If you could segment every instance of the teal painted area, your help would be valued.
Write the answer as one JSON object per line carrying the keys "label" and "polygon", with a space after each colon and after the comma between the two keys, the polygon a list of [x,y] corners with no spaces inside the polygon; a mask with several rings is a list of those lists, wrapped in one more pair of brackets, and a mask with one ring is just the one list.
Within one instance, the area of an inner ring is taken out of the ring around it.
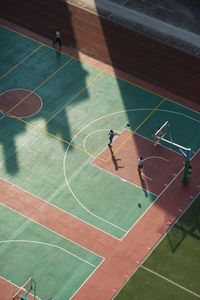
{"label": "teal painted area", "polygon": [[1,217],[0,226],[0,275],[16,284],[16,285],[21,286],[26,282],[28,278],[33,277],[37,284],[37,295],[42,299],[56,298],[58,300],[69,299],[101,262],[101,258],[72,242],[59,236],[56,234],[30,221],[18,214],[0,205],[0,213]]}
{"label": "teal painted area", "polygon": [[6,29],[7,28],[0,27],[0,37],[1,35],[0,44],[0,54],[1,60],[0,77],[4,75],[6,73],[12,68],[19,63],[30,54],[40,46],[40,44],[36,42],[34,42],[21,35],[17,35],[16,33]]}
{"label": "teal painted area", "polygon": [[[26,88],[32,90],[36,89],[36,93],[41,97],[43,105],[39,113],[31,117],[21,120],[6,117],[0,121],[1,149],[0,155],[1,163],[1,176],[9,181],[50,202],[98,228],[118,238],[122,238],[149,206],[156,200],[156,196],[122,180],[92,165],[90,161],[108,145],[108,131],[112,129],[121,132],[128,122],[133,130],[137,129],[137,133],[152,140],[152,135],[155,131],[165,120],[169,120],[175,140],[187,147],[190,135],[195,137],[189,145],[194,151],[198,149],[199,143],[197,136],[199,124],[194,118],[199,120],[200,115],[170,101],[166,100],[159,106],[163,98],[99,70],[70,57],[44,46],[2,80],[1,81],[1,92],[14,88]],[[173,112],[189,114],[191,118]],[[24,37],[16,35],[15,39],[24,39]],[[36,46],[35,42],[28,40],[31,45]],[[69,142],[73,144],[68,149]]]}
{"label": "teal painted area", "polygon": [[18,150],[19,144],[21,148],[26,142],[26,128],[25,124],[12,118],[10,118],[4,117],[4,118],[0,120],[0,154],[1,166],[1,170],[4,170],[2,174],[0,175],[5,178],[6,178],[7,174],[11,174],[9,175],[14,178],[17,174],[20,168],[20,166],[18,162],[19,160],[18,154],[19,154]]}
{"label": "teal painted area", "polygon": [[[72,148],[65,157],[63,146],[66,148],[66,144],[61,145],[60,141],[46,134],[40,134],[34,129],[27,127],[25,133],[21,132],[21,129],[19,125],[16,147],[14,142],[7,155],[6,159],[2,156],[0,160],[6,162],[2,169],[3,177],[19,186],[69,212],[75,215],[89,223],[119,238],[121,238],[137,219],[155,199],[155,196],[129,184],[97,168],[91,164],[87,154],[81,151]],[[20,125],[20,121],[10,119],[10,121],[15,122]],[[142,203],[142,208],[138,207],[138,203]]]}
{"label": "teal painted area", "polygon": [[69,107],[84,106],[84,102],[88,102],[90,98],[88,91],[87,85],[94,80],[98,74],[97,71],[94,70],[81,65],[78,61],[74,60],[61,69],[56,76],[54,76],[49,80],[41,87],[37,90],[37,94],[41,97],[43,105],[42,110],[37,114],[38,115],[28,119],[32,122],[36,119],[40,119],[40,126],[45,129],[69,141],[71,138],[70,132],[74,130],[72,125],[73,123],[76,127],[76,123],[80,120],[78,119],[84,114],[80,114],[71,121],[69,115],[70,111]]}
{"label": "teal painted area", "polygon": [[[82,69],[87,73],[84,91],[82,87],[83,81],[76,80],[76,72],[75,70],[74,84],[70,90],[64,89],[65,93],[64,97],[66,105],[61,112],[56,112],[48,123],[48,127],[50,131],[57,134],[59,127],[63,127],[62,131],[66,133],[66,138],[68,138],[67,133],[69,131],[64,129],[66,123],[65,119],[67,119],[70,126],[71,137],[78,133],[75,143],[82,144],[85,137],[89,134],[95,136],[93,146],[90,150],[95,153],[101,151],[103,147],[107,145],[107,133],[112,128],[118,131],[122,130],[126,127],[126,123],[130,123],[133,129],[138,127],[147,116],[149,113],[149,109],[144,109],[145,103],[148,103],[147,107],[152,109],[160,103],[161,97],[155,95],[147,92],[127,83],[127,82],[117,79],[110,75],[105,73],[96,80],[93,81],[92,85],[86,84],[97,77],[98,75],[97,71],[86,66],[87,65],[82,65]],[[79,83],[79,94],[76,89],[72,96],[73,86],[75,86]],[[77,72],[78,72],[81,64],[77,65],[71,64],[72,69],[77,67]],[[58,101],[55,100],[52,106],[58,103],[62,102],[62,98]],[[124,87],[124,90],[120,90],[119,83]],[[43,87],[42,92],[50,90]],[[126,94],[126,103],[124,103],[124,98]],[[50,84],[48,88],[55,86]],[[49,111],[49,105],[46,110]]]}
{"label": "teal painted area", "polygon": [[55,51],[44,46],[34,53],[31,57],[26,60],[1,80],[0,91],[1,93],[9,89],[20,88],[28,89],[30,90],[34,90],[40,85],[63,65],[70,60],[70,57],[65,56],[61,54],[58,55]]}
{"label": "teal painted area", "polygon": [[[136,132],[148,138],[152,139],[152,135],[157,129],[157,128],[165,123],[165,121],[169,121],[171,135],[174,143],[175,143],[187,148],[191,148],[195,153],[200,147],[200,141],[199,137],[200,123],[200,114],[192,110],[178,104],[172,101],[166,100],[153,115],[151,119],[150,117],[145,124]],[[164,145],[171,149],[178,151],[173,147],[169,145]],[[168,134],[164,137],[168,140],[170,140],[170,135]]]}

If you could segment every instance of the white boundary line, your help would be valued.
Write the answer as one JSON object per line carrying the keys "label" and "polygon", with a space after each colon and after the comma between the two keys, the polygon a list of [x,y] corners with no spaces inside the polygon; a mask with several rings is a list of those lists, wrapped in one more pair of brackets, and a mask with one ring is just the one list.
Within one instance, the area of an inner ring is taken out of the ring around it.
{"label": "white boundary line", "polygon": [[[164,158],[165,157],[157,156],[151,156],[144,158],[143,161],[150,159],[161,159],[167,161],[165,162],[169,162],[169,160]],[[169,150],[170,152],[170,149]]]}
{"label": "white boundary line", "polygon": [[[167,162],[169,162],[169,160],[164,158],[165,157],[157,156],[151,156],[144,158],[143,161],[150,159],[159,159],[163,160]],[[143,173],[143,170],[141,173],[142,176],[150,180],[151,182],[152,180],[153,179],[149,177]]]}
{"label": "white boundary line", "polygon": [[142,264],[141,268],[153,274],[166,281],[172,284],[173,285],[174,285],[187,292],[197,297],[198,298],[200,298],[200,295],[186,288],[172,280],[168,279],[167,277],[163,276],[160,274],[146,267],[145,268]]}
{"label": "white boundary line", "polygon": [[98,266],[96,266],[82,258],[63,248],[59,246],[52,244],[44,242],[37,241],[31,240],[0,240],[0,244],[3,243],[30,243],[42,245],[58,249],[62,251],[67,253],[68,254],[85,263],[88,264],[93,267],[95,268]]}
{"label": "white boundary line", "polygon": [[85,283],[91,278],[89,277],[93,277],[92,276],[101,265],[102,263],[103,265],[103,263],[105,260],[106,259],[102,260],[103,261],[99,264],[97,268],[93,270],[93,271],[88,277],[80,286],[75,292],[69,299],[70,300],[75,296],[82,287],[84,284],[85,286]]}
{"label": "white boundary line", "polygon": [[[39,113],[41,110],[43,106],[43,102],[41,98],[36,92],[32,92],[31,90],[22,88],[11,88],[13,89],[8,89],[5,91],[1,93],[0,92],[0,96],[1,96],[6,93],[10,91],[14,91],[21,90],[27,91],[31,94],[30,95],[32,94],[33,95],[35,94],[39,99],[41,104],[39,109],[34,113],[30,115],[22,117],[18,117],[24,119],[30,117],[31,117]],[[5,113],[6,116],[10,117],[10,116]]]}
{"label": "white boundary line", "polygon": [[47,227],[44,225],[40,223],[35,220],[34,220],[23,214],[8,206],[6,204],[0,203],[0,206],[2,206],[22,216],[26,219],[30,220],[29,221],[34,223],[48,230],[49,231],[50,231],[64,239],[72,243],[73,244],[77,245],[78,247],[82,248],[87,251],[101,258],[102,259],[104,259],[104,257],[103,257],[89,249],[79,244],[72,240],[57,232],[52,229]]}
{"label": "white boundary line", "polygon": [[[69,215],[74,218],[94,228],[99,231],[104,233],[112,237],[113,238],[118,240],[118,238],[101,229],[90,223],[84,220],[69,212],[68,212],[61,208],[55,205],[49,201],[45,200],[42,198],[36,195],[35,195],[28,191],[5,179],[1,177],[0,176],[0,180],[4,181],[11,185],[12,186],[14,186],[19,189],[40,200],[40,201],[50,205],[51,206],[61,211],[67,215]],[[91,159],[90,157],[89,160]],[[26,217],[25,215],[24,217]]]}

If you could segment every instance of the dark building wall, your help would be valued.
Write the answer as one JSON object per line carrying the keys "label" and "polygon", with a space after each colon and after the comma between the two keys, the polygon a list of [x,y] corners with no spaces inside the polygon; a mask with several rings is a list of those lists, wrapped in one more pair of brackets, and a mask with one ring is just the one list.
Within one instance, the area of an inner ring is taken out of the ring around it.
{"label": "dark building wall", "polygon": [[190,100],[200,103],[199,94],[200,60],[197,58],[138,33],[125,28],[117,24],[70,5],[61,0],[0,0],[0,16],[43,35],[53,40],[56,29],[61,27],[63,43],[67,46],[72,46],[89,55],[114,66],[116,68],[126,72],[137,76],[142,79],[173,92],[178,95]]}

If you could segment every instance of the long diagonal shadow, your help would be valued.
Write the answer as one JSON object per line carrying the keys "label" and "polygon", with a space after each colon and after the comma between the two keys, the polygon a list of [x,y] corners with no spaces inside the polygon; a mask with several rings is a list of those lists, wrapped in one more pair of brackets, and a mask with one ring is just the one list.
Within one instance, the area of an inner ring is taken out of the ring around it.
{"label": "long diagonal shadow", "polygon": [[146,199],[148,196],[147,189],[145,179],[144,180],[143,176],[141,172],[139,172],[139,176],[142,188],[144,192]]}
{"label": "long diagonal shadow", "polygon": [[120,168],[124,168],[124,166],[120,166],[118,165],[118,161],[122,161],[121,160],[120,158],[116,158],[114,153],[112,149],[112,147],[113,146],[109,145],[109,149],[111,153],[111,158],[116,171]]}

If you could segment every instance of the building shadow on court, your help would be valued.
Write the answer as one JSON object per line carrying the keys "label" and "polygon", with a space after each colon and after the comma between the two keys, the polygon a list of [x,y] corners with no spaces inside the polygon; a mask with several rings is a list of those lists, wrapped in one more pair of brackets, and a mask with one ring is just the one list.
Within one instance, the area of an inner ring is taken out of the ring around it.
{"label": "building shadow on court", "polygon": [[[58,0],[35,0],[33,6],[31,1],[23,1],[19,2],[14,0],[8,1],[2,0],[0,16],[9,21],[15,22],[11,26],[9,22],[9,26],[13,29],[20,32],[53,48],[53,40],[55,40],[55,33],[58,28],[60,28],[62,33],[62,46],[61,51],[66,53],[66,49],[70,46],[74,49],[79,49],[79,40],[80,36],[77,36],[77,29],[73,24],[73,15],[69,8],[69,6],[66,2]],[[61,143],[64,151],[66,150],[72,138],[71,130],[68,115],[68,107],[66,106],[49,123],[48,120],[51,116],[43,110],[26,120],[27,122],[37,120],[38,118],[42,120],[46,123],[46,129],[53,138],[53,134],[58,137],[57,141]],[[12,129],[9,133],[9,138],[2,136],[0,140],[4,154],[6,172],[12,175],[18,172],[20,167],[18,157],[16,139],[22,129],[22,127],[25,132],[27,124],[24,124],[19,128]],[[78,74],[79,86],[81,86],[82,91],[75,100],[76,105],[82,101],[87,101],[88,95],[86,82],[87,74],[86,70],[84,70],[81,63],[76,64],[76,74]],[[62,54],[56,47],[55,52],[55,58],[59,66]],[[56,100],[54,108],[61,107],[59,96]],[[78,60],[79,58],[79,52],[72,50]],[[11,88],[18,88],[18,85],[14,86]],[[73,151],[73,146],[68,149]],[[52,97],[49,93],[46,97]],[[23,81],[20,86],[23,88]],[[66,90],[68,87],[66,82],[66,84]],[[73,82],[70,83],[73,87]],[[53,114],[56,112],[52,110]]]}
{"label": "building shadow on court", "polygon": [[[20,168],[18,158],[18,153],[19,149],[17,147],[16,142],[15,140],[26,131],[26,126],[23,122],[20,126],[13,125],[13,120],[10,120],[10,118],[5,117],[0,120],[0,143],[2,147],[2,152],[3,158],[1,164],[6,170],[10,175],[14,175],[18,172]],[[9,130],[8,130],[9,127],[11,129]],[[6,131],[5,128],[7,128],[7,129]]]}

